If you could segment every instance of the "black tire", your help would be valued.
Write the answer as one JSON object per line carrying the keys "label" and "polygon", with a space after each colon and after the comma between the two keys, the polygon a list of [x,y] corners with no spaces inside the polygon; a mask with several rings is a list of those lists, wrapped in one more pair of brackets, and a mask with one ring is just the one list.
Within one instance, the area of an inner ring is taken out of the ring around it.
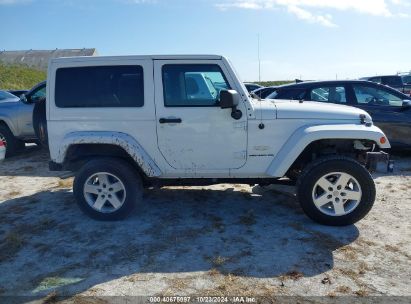
{"label": "black tire", "polygon": [[[353,224],[365,217],[371,209],[374,203],[376,194],[375,184],[370,174],[365,167],[355,160],[347,157],[339,156],[333,156],[320,159],[313,162],[304,169],[297,183],[297,194],[299,202],[306,215],[314,221],[321,224],[332,226],[344,226]],[[361,188],[362,194],[361,198],[357,206],[349,213],[340,216],[332,215],[328,215],[322,212],[315,206],[313,198],[313,190],[318,180],[325,175],[334,172],[339,172],[348,173],[357,180]]]}
{"label": "black tire", "polygon": [[18,151],[21,147],[20,141],[16,138],[14,136],[10,130],[6,125],[2,124],[0,124],[0,139],[4,139],[2,140],[5,141],[6,153],[6,158],[14,156]]}
{"label": "black tire", "polygon": [[25,145],[26,143],[22,140],[17,139],[17,143],[16,147],[17,145],[17,150],[19,151],[23,151],[25,149]]}
{"label": "black tire", "polygon": [[33,126],[35,133],[36,136],[40,145],[44,147],[48,147],[48,134],[47,129],[46,108],[46,99],[41,99],[35,103],[33,111]]}
{"label": "black tire", "polygon": [[[121,159],[111,158],[100,158],[90,161],[85,164],[76,175],[73,186],[73,190],[77,203],[82,211],[93,219],[107,221],[121,220],[128,216],[142,199],[142,194],[143,190],[141,178],[131,165]],[[120,208],[114,212],[108,213],[100,212],[90,206],[86,199],[84,192],[85,185],[88,179],[99,172],[103,172],[111,174],[118,178],[123,184],[125,188],[125,197],[124,202]]]}

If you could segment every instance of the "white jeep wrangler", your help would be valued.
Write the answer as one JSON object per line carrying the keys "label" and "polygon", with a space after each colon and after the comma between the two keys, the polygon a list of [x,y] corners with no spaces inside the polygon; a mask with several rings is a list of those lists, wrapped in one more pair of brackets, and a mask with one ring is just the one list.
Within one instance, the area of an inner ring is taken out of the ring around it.
{"label": "white jeep wrangler", "polygon": [[63,58],[51,60],[48,72],[47,101],[47,118],[49,145],[51,156],[50,169],[75,171],[74,194],[81,209],[94,219],[113,220],[124,218],[141,200],[142,188],[169,185],[206,185],[220,183],[238,183],[267,185],[278,183],[296,183],[299,202],[307,215],[319,223],[330,225],[348,225],[360,220],[370,211],[375,199],[375,185],[366,167],[372,165],[376,159],[388,155],[380,150],[390,148],[389,142],[381,130],[374,125],[368,113],[356,108],[313,102],[282,100],[259,100],[251,97],[226,57],[211,55],[194,55],[190,56],[144,56]]}

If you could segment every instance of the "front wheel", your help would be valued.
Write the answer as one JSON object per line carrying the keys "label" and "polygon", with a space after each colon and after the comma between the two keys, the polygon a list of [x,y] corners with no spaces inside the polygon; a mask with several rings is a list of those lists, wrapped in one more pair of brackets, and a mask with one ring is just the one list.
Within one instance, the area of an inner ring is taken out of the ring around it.
{"label": "front wheel", "polygon": [[47,129],[46,108],[46,99],[42,99],[35,103],[33,111],[33,127],[39,144],[43,147],[48,147],[48,133]]}
{"label": "front wheel", "polygon": [[142,196],[142,184],[141,179],[132,167],[126,162],[120,159],[108,158],[101,158],[87,162],[77,174],[74,181],[73,191],[80,209],[89,216],[95,219],[108,221],[113,220],[119,220],[124,218],[130,214]]}
{"label": "front wheel", "polygon": [[343,226],[355,223],[365,217],[374,204],[376,192],[374,182],[369,172],[359,163],[353,159],[345,157],[331,157],[315,161],[304,170],[299,179],[297,185],[297,193],[300,204],[305,213],[313,220],[321,224],[333,226]]}
{"label": "front wheel", "polygon": [[19,149],[21,149],[23,146],[22,142],[17,139],[6,125],[0,124],[0,139],[4,144],[6,148],[6,157],[11,157],[16,155]]}

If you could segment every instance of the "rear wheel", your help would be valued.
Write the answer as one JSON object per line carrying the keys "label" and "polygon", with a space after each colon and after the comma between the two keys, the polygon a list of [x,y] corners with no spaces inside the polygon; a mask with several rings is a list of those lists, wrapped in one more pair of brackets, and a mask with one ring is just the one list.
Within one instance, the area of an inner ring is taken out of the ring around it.
{"label": "rear wheel", "polygon": [[359,163],[352,159],[344,157],[329,157],[314,162],[305,169],[299,178],[297,191],[299,201],[303,210],[310,218],[319,223],[334,226],[341,226],[353,224],[365,217],[372,207],[375,200],[375,184],[369,172]]}
{"label": "rear wheel", "polygon": [[100,220],[119,220],[124,218],[130,214],[142,197],[142,184],[141,179],[129,164],[123,160],[111,158],[100,158],[102,159],[93,160],[85,164],[83,168],[78,173],[75,178],[73,190],[78,204],[82,211],[92,218]]}

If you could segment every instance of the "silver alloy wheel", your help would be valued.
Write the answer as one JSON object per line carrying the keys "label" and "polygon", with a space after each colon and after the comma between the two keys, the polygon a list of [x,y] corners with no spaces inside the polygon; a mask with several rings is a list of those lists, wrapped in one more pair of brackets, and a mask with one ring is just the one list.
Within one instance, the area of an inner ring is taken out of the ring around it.
{"label": "silver alloy wheel", "polygon": [[125,201],[126,197],[126,190],[124,185],[118,177],[110,173],[104,172],[100,172],[95,174],[88,178],[84,185],[84,197],[90,207],[101,213],[111,213],[116,211],[122,207]]}
{"label": "silver alloy wheel", "polygon": [[351,213],[359,204],[362,197],[362,193],[360,184],[354,177],[347,173],[343,172],[332,172],[321,177],[315,184],[312,193],[313,201],[318,210],[327,215],[332,216],[341,216]]}

